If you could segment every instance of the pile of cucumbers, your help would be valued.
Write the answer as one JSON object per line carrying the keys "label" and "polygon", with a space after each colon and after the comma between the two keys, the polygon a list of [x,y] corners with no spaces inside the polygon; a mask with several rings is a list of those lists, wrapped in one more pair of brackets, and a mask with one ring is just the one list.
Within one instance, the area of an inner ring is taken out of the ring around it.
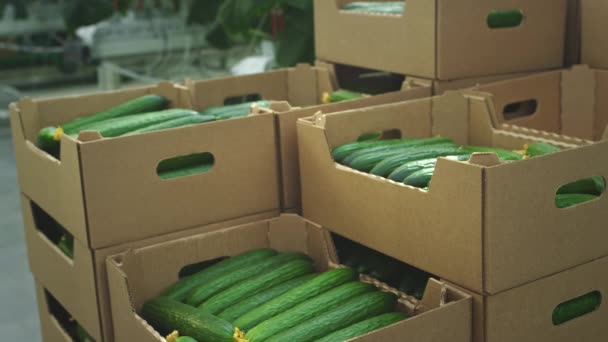
{"label": "pile of cucumbers", "polygon": [[364,274],[381,281],[398,290],[417,299],[422,299],[429,279],[435,276],[412,266],[336,234],[332,234],[338,256],[341,261],[344,265],[352,268],[361,274]]}
{"label": "pile of cucumbers", "polygon": [[400,15],[404,13],[405,1],[385,1],[381,2],[363,1],[358,1],[354,2],[351,2],[342,7],[343,10],[356,12],[360,12],[382,14],[387,14]]}
{"label": "pile of cucumbers", "polygon": [[398,297],[394,294],[381,291],[372,284],[359,281],[357,272],[350,268],[339,268],[317,273],[310,257],[298,252],[278,252],[272,249],[256,249],[218,262],[180,280],[166,290],[158,297],[147,301],[142,308],[142,317],[161,334],[169,335],[168,340],[217,342],[246,341],[250,342],[307,341],[339,342],[360,336],[408,318],[407,314],[396,311]]}
{"label": "pile of cucumbers", "polygon": [[87,116],[81,117],[57,126],[46,127],[40,130],[37,137],[37,147],[58,158],[60,154],[60,142],[62,135],[67,134],[76,138],[81,131],[98,131],[102,137],[107,138],[151,132],[220,120],[242,117],[248,115],[253,104],[266,109],[270,104],[267,100],[219,107],[208,108],[199,113],[188,109],[168,109],[169,101],[163,96],[151,94],[139,97],[127,102],[100,112]]}
{"label": "pile of cucumbers", "polygon": [[[560,152],[561,148],[545,143],[537,143],[526,145],[523,151],[512,151],[495,147],[463,146],[456,145],[451,139],[442,137],[435,137],[422,139],[400,139],[359,141],[342,145],[333,149],[332,156],[336,162],[360,171],[386,178],[396,182],[427,190],[430,186],[437,162],[437,158],[442,157],[457,161],[467,161],[474,152],[493,152],[503,161],[508,162],[537,157],[553,153]],[[565,208],[595,199],[605,191],[606,184],[603,177],[593,177],[562,186],[557,192],[556,203],[557,208]]]}

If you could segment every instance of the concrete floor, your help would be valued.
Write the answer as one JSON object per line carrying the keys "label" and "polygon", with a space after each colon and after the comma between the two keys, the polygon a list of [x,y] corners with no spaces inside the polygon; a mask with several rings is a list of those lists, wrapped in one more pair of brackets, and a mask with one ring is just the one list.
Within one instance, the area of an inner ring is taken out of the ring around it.
{"label": "concrete floor", "polygon": [[3,341],[41,341],[35,291],[32,275],[29,270],[19,199],[19,193],[10,129],[5,123],[0,122],[0,231],[1,235],[0,242],[0,303],[2,303],[0,311],[0,333]]}

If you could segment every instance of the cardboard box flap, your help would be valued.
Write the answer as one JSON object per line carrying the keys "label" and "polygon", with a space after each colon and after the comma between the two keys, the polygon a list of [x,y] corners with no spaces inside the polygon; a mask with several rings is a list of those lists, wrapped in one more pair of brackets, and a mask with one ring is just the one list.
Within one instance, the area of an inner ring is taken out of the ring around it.
{"label": "cardboard box flap", "polygon": [[325,128],[324,129],[329,148],[332,149],[340,145],[356,141],[358,137],[365,133],[373,132],[398,131],[401,137],[416,138],[427,137],[431,135],[431,100],[427,99],[409,101],[410,106],[402,108],[392,104],[359,109],[342,112],[338,115],[330,114],[323,114],[317,117],[315,125]]}
{"label": "cardboard box flap", "polygon": [[452,138],[456,144],[465,145],[469,140],[469,120],[468,101],[461,93],[449,91],[442,96],[432,98],[432,109],[433,135],[444,136]]}
{"label": "cardboard box flap", "polygon": [[320,80],[324,79],[325,83],[325,87],[329,85],[329,74],[326,70],[322,71],[307,64],[299,64],[292,68],[288,69],[287,83],[288,95],[287,99],[292,105],[299,106],[321,103],[322,93],[325,92],[329,92],[333,90],[332,88],[319,89]]}
{"label": "cardboard box flap", "polygon": [[590,140],[597,140],[598,136],[595,135],[596,111],[595,99],[596,95],[595,91],[596,87],[595,76],[594,72],[586,66],[575,66],[570,70],[562,71],[561,90],[561,119],[562,123],[561,128],[561,133],[565,135],[577,137]]}

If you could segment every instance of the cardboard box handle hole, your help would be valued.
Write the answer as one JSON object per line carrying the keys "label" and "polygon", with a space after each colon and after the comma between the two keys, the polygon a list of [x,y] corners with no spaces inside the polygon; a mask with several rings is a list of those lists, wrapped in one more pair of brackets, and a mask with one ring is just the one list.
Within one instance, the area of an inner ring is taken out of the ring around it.
{"label": "cardboard box handle hole", "polygon": [[157,166],[156,172],[159,177],[164,180],[168,180],[207,173],[212,169],[215,163],[215,158],[211,152],[203,152],[201,153],[196,153],[178,156],[162,160]]}
{"label": "cardboard box handle hole", "polygon": [[566,301],[558,305],[554,310],[552,314],[552,322],[556,327],[576,319],[590,314],[598,310],[602,303],[602,294],[598,291],[593,291],[576,298]]}
{"label": "cardboard box handle hole", "polygon": [[511,10],[494,10],[489,13],[487,17],[487,24],[488,28],[493,29],[504,29],[515,28],[521,26],[524,22],[525,16],[523,11],[519,9],[515,9]]}
{"label": "cardboard box handle hole", "polygon": [[505,121],[509,121],[532,116],[537,113],[538,107],[538,101],[534,99],[531,99],[522,101],[510,103],[504,106],[503,111],[503,117]]}

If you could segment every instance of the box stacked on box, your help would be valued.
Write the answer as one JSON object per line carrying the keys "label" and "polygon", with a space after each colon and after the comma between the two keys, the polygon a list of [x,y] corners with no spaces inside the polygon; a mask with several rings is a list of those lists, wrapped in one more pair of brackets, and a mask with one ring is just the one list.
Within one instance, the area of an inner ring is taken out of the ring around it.
{"label": "box stacked on box", "polygon": [[[452,93],[432,98],[325,115],[321,114],[298,122],[304,216],[346,237],[462,286],[486,301],[475,310],[475,341],[512,341],[525,336],[532,342],[540,335],[553,341],[567,341],[567,337],[578,335],[590,339],[603,328],[599,322],[605,315],[603,308],[566,326],[549,327],[531,310],[513,310],[499,303],[511,293],[538,292],[537,285],[525,285],[542,279],[548,284],[558,284],[546,277],[562,272],[576,272],[577,267],[599,270],[606,265],[593,261],[608,255],[603,228],[605,197],[564,209],[556,208],[556,191],[566,184],[591,177],[608,177],[608,166],[601,156],[606,153],[606,142],[597,142],[604,132],[597,127],[606,127],[601,99],[594,94],[601,89],[603,73],[577,68],[571,71],[554,72],[482,87],[487,93],[499,88],[494,97],[482,92],[462,94]],[[353,141],[358,134],[370,130],[398,130],[406,138],[447,137],[462,145],[477,145],[519,150],[529,143],[548,142],[568,150],[528,160],[503,163],[492,153],[473,154],[467,162],[439,158],[429,189],[422,190],[378,176],[367,174],[337,163],[332,158],[332,149]],[[536,129],[505,124],[504,117],[495,110],[511,103],[531,99],[538,101],[537,111],[528,117],[513,120]],[[563,290],[544,288],[546,299],[556,306],[563,300],[585,295],[577,290],[581,287],[599,291],[606,285],[602,277],[595,279],[580,279],[580,286]],[[516,324],[502,330],[495,325],[497,321],[514,322],[523,316],[535,324]]]}

